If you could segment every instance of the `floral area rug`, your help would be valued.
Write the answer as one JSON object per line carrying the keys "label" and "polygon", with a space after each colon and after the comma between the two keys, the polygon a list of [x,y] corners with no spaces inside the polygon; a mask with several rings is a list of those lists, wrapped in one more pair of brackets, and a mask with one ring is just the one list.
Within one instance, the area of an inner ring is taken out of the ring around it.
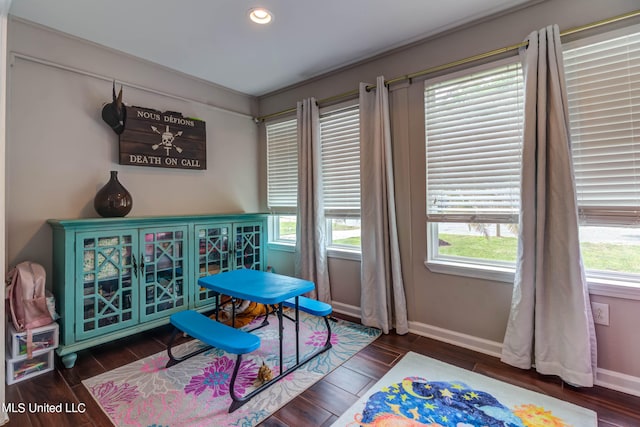
{"label": "floral area rug", "polygon": [[[232,413],[227,413],[230,404],[229,385],[236,356],[214,348],[166,369],[167,355],[165,351],[83,381],[84,385],[116,426],[164,427],[185,426],[255,426],[377,338],[381,331],[342,320],[330,321],[332,332],[331,341],[334,347],[305,364],[256,396],[243,406]],[[238,394],[244,395],[254,389],[258,371],[264,362],[276,376],[279,372],[279,344],[276,317],[270,316],[270,326],[251,332],[261,337],[261,348],[244,356],[235,386]],[[324,345],[326,338],[324,319],[300,313],[300,343],[301,357]],[[284,318],[284,369],[295,364],[295,330],[293,321]],[[192,351],[201,344],[196,340],[192,340],[171,351],[178,356]],[[250,328],[260,323],[260,319],[244,327]]]}
{"label": "floral area rug", "polygon": [[541,394],[515,386],[417,354],[410,352],[334,423],[331,427],[382,426],[413,427],[423,426],[438,427],[597,427],[597,415],[593,411]]}

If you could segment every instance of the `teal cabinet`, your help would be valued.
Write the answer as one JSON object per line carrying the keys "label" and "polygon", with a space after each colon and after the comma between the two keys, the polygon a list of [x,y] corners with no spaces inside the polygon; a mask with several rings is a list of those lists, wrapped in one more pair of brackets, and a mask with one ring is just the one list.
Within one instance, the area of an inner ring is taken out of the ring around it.
{"label": "teal cabinet", "polygon": [[76,259],[75,279],[69,282],[77,284],[77,295],[75,307],[68,307],[75,310],[75,335],[77,339],[84,339],[108,333],[138,323],[138,311],[136,307],[138,299],[137,273],[134,252],[137,247],[138,234],[133,230],[125,229],[99,232],[82,232],[77,234],[75,253]]}
{"label": "teal cabinet", "polygon": [[172,313],[188,308],[204,311],[212,309],[215,301],[213,293],[198,286],[197,281],[200,277],[240,268],[266,269],[266,214],[239,214],[235,215],[214,215],[126,218],[101,218],[66,220],[48,220],[53,232],[53,251],[52,286],[60,315],[60,343],[57,351],[66,367],[74,366],[78,351],[165,324]]}
{"label": "teal cabinet", "polygon": [[139,258],[140,302],[140,322],[147,322],[151,320],[163,318],[188,306],[188,297],[189,293],[186,286],[189,275],[189,265],[187,261],[187,226],[180,227],[170,227],[140,230],[141,245]]}
{"label": "teal cabinet", "polygon": [[[233,247],[232,228],[231,223],[212,223],[208,224],[195,224],[195,252],[197,255],[197,278],[231,270],[234,268],[232,260]],[[200,307],[212,304],[215,296],[213,292],[202,287],[198,287],[194,294],[195,299],[194,303],[196,307]]]}
{"label": "teal cabinet", "polygon": [[[264,220],[258,221],[248,221],[199,223],[195,225],[195,245],[194,250],[197,255],[197,271],[196,280],[201,277],[231,270],[245,268],[261,270],[267,269],[264,257],[265,251],[266,224]],[[214,304],[214,293],[206,288],[197,287],[194,294],[195,298],[194,305],[198,307]]]}
{"label": "teal cabinet", "polygon": [[235,268],[237,269],[241,268],[262,270],[266,267],[263,261],[263,254],[262,239],[264,228],[261,223],[253,222],[234,224],[234,238],[235,246],[234,250]]}

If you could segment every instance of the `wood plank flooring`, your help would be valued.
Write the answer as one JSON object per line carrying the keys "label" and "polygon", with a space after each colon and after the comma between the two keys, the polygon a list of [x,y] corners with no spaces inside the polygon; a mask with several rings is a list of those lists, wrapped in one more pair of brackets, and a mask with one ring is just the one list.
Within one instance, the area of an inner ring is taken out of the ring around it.
{"label": "wood plank flooring", "polygon": [[[544,376],[532,371],[525,371],[505,365],[493,357],[413,334],[399,336],[392,333],[381,337],[275,413],[260,425],[264,427],[320,427],[329,426],[410,350],[460,367],[591,409],[598,413],[599,427],[640,427],[640,398],[599,387],[580,389],[563,384],[557,377]],[[162,327],[154,330],[80,352],[76,366],[72,369],[63,368],[56,356],[56,370],[31,379],[6,387],[6,402],[66,403],[73,405],[86,404],[85,413],[10,413],[9,427],[50,426],[62,427],[109,426],[113,425],[93,400],[81,382],[85,379],[164,350],[170,331],[169,327]]]}

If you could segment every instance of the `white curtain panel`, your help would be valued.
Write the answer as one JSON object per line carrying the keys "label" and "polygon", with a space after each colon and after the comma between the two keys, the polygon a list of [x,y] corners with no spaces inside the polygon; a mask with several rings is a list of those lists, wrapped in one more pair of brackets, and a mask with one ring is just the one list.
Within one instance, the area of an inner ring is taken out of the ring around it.
{"label": "white curtain panel", "polygon": [[405,294],[401,268],[396,221],[392,154],[389,112],[388,90],[384,83],[384,78],[379,76],[376,90],[367,91],[365,82],[360,84],[360,100],[361,200],[361,228],[362,232],[361,245],[362,252],[361,271],[361,320],[364,325],[380,328],[386,335],[393,327],[398,334],[407,334],[408,328]]}
{"label": "white curtain panel", "polygon": [[295,267],[296,276],[314,282],[317,288],[310,296],[331,304],[331,295],[326,250],[326,223],[324,213],[322,186],[320,133],[319,128],[319,111],[315,98],[309,98],[297,103],[298,155],[298,172],[299,182],[298,186],[297,217],[296,229],[297,233]]}
{"label": "white curtain panel", "polygon": [[592,386],[596,369],[596,347],[595,332],[579,245],[577,205],[570,142],[567,99],[560,38],[558,26],[549,26],[529,35],[527,50],[522,52],[525,77],[525,109],[519,237],[512,305],[502,350],[502,362],[525,369],[535,368],[540,373],[560,376],[567,383],[578,386]]}

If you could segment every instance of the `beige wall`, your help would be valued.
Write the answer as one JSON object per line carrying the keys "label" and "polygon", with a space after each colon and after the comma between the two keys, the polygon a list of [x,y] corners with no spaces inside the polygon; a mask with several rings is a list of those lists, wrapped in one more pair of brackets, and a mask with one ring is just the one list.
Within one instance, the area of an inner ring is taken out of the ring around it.
{"label": "beige wall", "polygon": [[[8,37],[10,56],[8,100],[8,126],[6,162],[6,194],[7,259],[10,264],[29,259],[42,263],[50,272],[51,262],[51,231],[45,221],[50,218],[74,218],[97,217],[92,205],[95,194],[108,179],[110,170],[119,170],[119,179],[133,196],[133,208],[129,216],[249,212],[259,211],[258,160],[258,129],[251,116],[257,106],[254,99],[104,48],[19,21],[10,20]],[[123,87],[124,100],[126,104],[180,112],[189,117],[197,117],[206,121],[207,143],[207,170],[202,171],[118,165],[118,136],[101,120],[102,104],[111,100],[111,78],[144,88]],[[153,93],[145,88],[181,97],[185,100]],[[219,106],[243,114],[233,114],[212,106]]]}
{"label": "beige wall", "polygon": [[[254,99],[95,45],[14,20],[9,23],[9,51],[61,65],[52,66],[21,57],[10,57],[6,155],[6,258],[10,264],[28,258],[43,263],[49,270],[51,261],[51,238],[47,218],[74,218],[96,216],[91,203],[96,192],[106,181],[109,170],[118,170],[121,179],[135,199],[131,216],[259,211],[265,208],[263,137],[250,118],[222,111],[207,104],[247,114],[267,114],[292,107],[296,101],[308,96],[322,98],[355,89],[359,81],[374,81],[376,76],[395,77],[521,41],[531,31],[555,22],[565,29],[637,9],[638,0],[548,0],[526,9],[413,46],[387,56],[263,97],[258,105]],[[424,266],[426,243],[424,172],[424,145],[421,82],[392,86],[394,154],[398,172],[396,179],[402,259],[411,321],[495,342],[502,342],[511,296],[510,284],[431,273]],[[129,104],[177,111],[204,119],[207,124],[207,171],[172,170],[118,165],[117,137],[100,118],[101,105],[110,98],[111,83],[99,77],[104,76],[196,101],[185,101],[126,86],[123,99]],[[640,378],[640,337],[635,330],[639,322],[640,301],[600,296],[593,298],[610,304],[611,326],[597,328],[601,368]],[[338,303],[359,306],[359,262],[334,258],[329,260],[333,296]],[[292,253],[269,251],[269,261],[281,272],[293,272]]]}
{"label": "beige wall", "polygon": [[[423,97],[423,81],[415,81],[391,86],[392,129],[396,184],[397,210],[403,271],[407,296],[409,317],[414,328],[446,330],[480,342],[502,343],[511,301],[512,284],[430,272],[424,265],[427,250],[425,208],[425,172]],[[522,10],[423,42],[374,60],[259,98],[260,114],[265,115],[293,107],[296,101],[311,96],[321,99],[356,89],[359,81],[374,82],[377,75],[393,78],[520,42],[532,31],[550,24],[558,24],[561,30],[575,27],[638,9],[638,0],[548,0]],[[632,377],[633,387],[640,394],[640,336],[636,331],[640,314],[640,300],[594,296],[594,300],[605,300],[611,307],[611,325],[597,328],[601,369]],[[359,262],[332,259],[330,266],[333,298],[336,302],[359,306]]]}
{"label": "beige wall", "polygon": [[[6,73],[7,67],[7,42],[8,12],[12,0],[0,0],[0,164],[5,164],[6,132],[6,99],[7,77]],[[0,175],[0,225],[0,255],[0,272],[4,272],[6,265],[5,213],[5,174]],[[8,420],[8,416],[3,410],[0,414],[0,425],[5,424]],[[0,387],[0,404],[5,404],[5,387]],[[5,342],[5,328],[0,328],[0,342]],[[5,303],[0,308],[0,319],[5,319]],[[5,288],[3,285],[0,290],[0,300],[5,300]],[[5,384],[5,370],[0,373],[0,384]],[[4,365],[5,356],[4,351],[0,356],[0,365]]]}

